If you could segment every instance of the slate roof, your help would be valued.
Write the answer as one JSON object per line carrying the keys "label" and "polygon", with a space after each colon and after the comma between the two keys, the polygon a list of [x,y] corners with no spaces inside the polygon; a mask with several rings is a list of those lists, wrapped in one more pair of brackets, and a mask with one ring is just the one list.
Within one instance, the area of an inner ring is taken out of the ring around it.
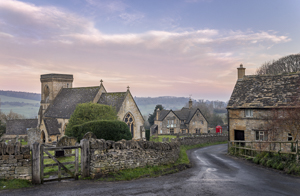
{"label": "slate roof", "polygon": [[226,108],[263,108],[286,107],[294,106],[299,103],[300,93],[300,73],[276,75],[272,76],[268,75],[253,75],[245,76],[241,79],[237,81],[234,89],[228,104]]}
{"label": "slate roof", "polygon": [[9,135],[27,135],[27,130],[31,128],[37,128],[38,123],[38,119],[16,119],[14,120],[8,120],[6,124],[6,134]]}
{"label": "slate roof", "polygon": [[185,120],[185,123],[189,123],[191,119],[192,119],[195,114],[197,110],[199,110],[201,114],[202,114],[206,121],[207,121],[205,117],[202,113],[200,109],[198,108],[194,108],[188,109],[190,108],[185,108],[183,107],[182,109],[177,111],[167,110],[162,110],[160,111],[160,115],[158,120],[161,121],[163,121],[166,116],[172,111],[180,120]]}
{"label": "slate roof", "polygon": [[49,106],[45,112],[44,115],[45,117],[70,119],[70,117],[73,113],[75,109],[77,104],[84,103],[92,102],[94,99],[100,88],[100,86],[95,86],[97,87],[92,87],[70,88],[62,88],[60,92]]}
{"label": "slate roof", "polygon": [[46,127],[46,131],[47,130],[49,135],[55,135],[60,134],[59,129],[60,127],[61,129],[61,124],[58,123],[57,119],[51,118],[45,118],[44,121]]}
{"label": "slate roof", "polygon": [[126,97],[127,92],[115,92],[111,93],[102,93],[98,102],[100,104],[108,105],[113,107],[115,108],[117,112],[121,109],[120,108]]}

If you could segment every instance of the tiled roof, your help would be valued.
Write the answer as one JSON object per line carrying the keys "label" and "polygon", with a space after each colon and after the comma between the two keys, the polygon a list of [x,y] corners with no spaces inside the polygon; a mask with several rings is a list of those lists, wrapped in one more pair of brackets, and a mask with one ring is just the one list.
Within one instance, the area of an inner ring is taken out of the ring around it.
{"label": "tiled roof", "polygon": [[49,135],[55,135],[60,134],[59,129],[60,127],[61,129],[61,124],[58,123],[57,119],[51,118],[45,118],[44,121],[47,131]]}
{"label": "tiled roof", "polygon": [[62,118],[69,119],[70,117],[73,113],[77,105],[77,104],[84,103],[92,102],[98,92],[100,87],[98,86],[97,87],[93,87],[71,88],[62,88],[62,90],[58,94],[54,100],[49,106],[45,113],[44,114],[45,117],[58,118]]}
{"label": "tiled roof", "polygon": [[114,107],[118,113],[126,97],[127,92],[114,92],[112,93],[102,93],[98,102],[100,104],[108,105]]}
{"label": "tiled roof", "polygon": [[170,111],[171,110],[161,110],[160,113],[158,120],[161,121],[167,116]]}
{"label": "tiled roof", "polygon": [[237,81],[234,89],[228,104],[226,108],[264,108],[281,107],[294,106],[298,102],[299,104],[300,92],[300,73],[295,73],[293,74],[287,74],[271,76],[267,75],[262,76],[258,75],[244,76],[243,79]]}
{"label": "tiled roof", "polygon": [[6,134],[9,135],[27,135],[27,130],[31,128],[37,128],[38,123],[38,119],[16,119],[14,120],[8,120],[6,126]]}

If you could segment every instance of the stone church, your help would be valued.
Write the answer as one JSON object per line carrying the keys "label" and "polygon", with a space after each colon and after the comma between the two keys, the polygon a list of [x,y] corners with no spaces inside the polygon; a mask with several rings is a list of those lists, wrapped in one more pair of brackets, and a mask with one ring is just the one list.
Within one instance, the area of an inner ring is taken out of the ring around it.
{"label": "stone church", "polygon": [[129,88],[124,92],[107,92],[101,79],[99,86],[89,87],[79,87],[73,88],[73,75],[63,74],[46,74],[41,76],[40,80],[41,82],[41,100],[40,109],[38,115],[38,126],[41,136],[41,141],[45,143],[50,143],[58,141],[63,135],[64,137],[65,130],[69,120],[75,109],[77,104],[90,102],[109,105],[116,109],[119,120],[123,121],[127,124],[134,139],[140,139],[145,137],[144,120],[142,115],[130,92]]}

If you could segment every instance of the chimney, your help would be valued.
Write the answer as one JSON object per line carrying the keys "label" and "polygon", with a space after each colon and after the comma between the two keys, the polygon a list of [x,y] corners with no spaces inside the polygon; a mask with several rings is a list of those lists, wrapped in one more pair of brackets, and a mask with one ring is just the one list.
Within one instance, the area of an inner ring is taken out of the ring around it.
{"label": "chimney", "polygon": [[157,108],[156,113],[156,120],[158,120],[160,115],[160,110],[161,109]]}
{"label": "chimney", "polygon": [[189,104],[189,109],[191,109],[193,105],[193,102],[190,97]]}
{"label": "chimney", "polygon": [[243,67],[242,63],[238,69],[237,67],[238,73],[238,80],[242,80],[245,75],[245,69],[247,68],[243,68]]}

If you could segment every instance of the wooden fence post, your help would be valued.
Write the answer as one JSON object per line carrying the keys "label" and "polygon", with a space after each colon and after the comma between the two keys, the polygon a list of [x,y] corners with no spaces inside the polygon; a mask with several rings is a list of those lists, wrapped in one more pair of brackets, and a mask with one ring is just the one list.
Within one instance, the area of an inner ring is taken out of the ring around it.
{"label": "wooden fence post", "polygon": [[298,164],[299,160],[298,147],[298,139],[295,143],[296,151],[296,161]]}
{"label": "wooden fence post", "polygon": [[36,142],[33,144],[32,145],[32,183],[35,184],[41,184],[40,171],[41,173],[40,168],[40,143]]}
{"label": "wooden fence post", "polygon": [[80,141],[81,149],[81,177],[89,177],[89,172],[90,162],[89,158],[90,154],[89,144],[89,140],[84,139]]}

